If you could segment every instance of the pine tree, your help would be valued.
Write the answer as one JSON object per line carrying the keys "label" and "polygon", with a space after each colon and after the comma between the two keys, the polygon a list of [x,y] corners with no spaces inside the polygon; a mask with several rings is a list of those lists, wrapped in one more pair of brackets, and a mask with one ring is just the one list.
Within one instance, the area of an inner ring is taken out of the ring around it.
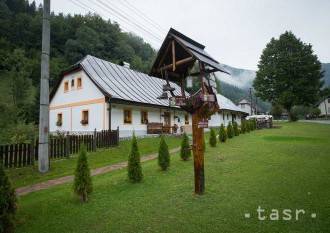
{"label": "pine tree", "polygon": [[210,132],[210,136],[209,143],[211,147],[216,147],[217,142],[215,132],[213,128],[211,128]]}
{"label": "pine tree", "polygon": [[77,195],[81,197],[82,202],[85,203],[88,201],[88,197],[92,192],[92,181],[88,164],[87,156],[87,152],[86,148],[84,144],[82,144],[80,150],[79,154],[75,171],[74,186],[74,191]]}
{"label": "pine tree", "polygon": [[249,121],[250,131],[253,131],[254,129],[254,123],[253,125],[254,120],[253,119]]}
{"label": "pine tree", "polygon": [[227,125],[227,130],[228,138],[232,138],[236,135],[234,135],[234,131],[231,123],[229,121],[228,127]]}
{"label": "pine tree", "polygon": [[138,149],[137,141],[135,135],[135,133],[133,133],[132,143],[131,145],[131,149],[128,160],[128,178],[129,182],[134,183],[139,183],[142,181],[143,177],[142,170],[140,162],[140,157]]}
{"label": "pine tree", "polygon": [[2,161],[0,161],[0,232],[12,232],[14,229],[14,223],[16,210],[17,198],[15,194],[15,190],[12,188],[11,183],[6,173],[5,168],[2,163]]}
{"label": "pine tree", "polygon": [[205,138],[203,141],[203,152],[205,152],[206,148]]}
{"label": "pine tree", "polygon": [[246,132],[249,133],[250,133],[250,129],[251,131],[250,126],[250,121],[246,121],[245,125],[246,123]]}
{"label": "pine tree", "polygon": [[158,155],[158,164],[161,168],[162,171],[166,171],[167,169],[170,165],[170,156],[169,152],[168,147],[163,136],[162,135],[160,142],[159,150]]}
{"label": "pine tree", "polygon": [[185,134],[184,132],[183,137],[181,144],[180,155],[182,159],[182,160],[187,161],[191,156],[191,151],[189,143],[189,139],[186,133]]}
{"label": "pine tree", "polygon": [[239,136],[239,131],[237,122],[235,121],[233,126],[234,134],[235,136]]}
{"label": "pine tree", "polygon": [[225,142],[227,138],[227,134],[225,128],[223,124],[221,124],[219,134],[219,138],[220,142]]}
{"label": "pine tree", "polygon": [[242,119],[241,124],[241,133],[244,134],[246,133],[246,120],[244,119]]}

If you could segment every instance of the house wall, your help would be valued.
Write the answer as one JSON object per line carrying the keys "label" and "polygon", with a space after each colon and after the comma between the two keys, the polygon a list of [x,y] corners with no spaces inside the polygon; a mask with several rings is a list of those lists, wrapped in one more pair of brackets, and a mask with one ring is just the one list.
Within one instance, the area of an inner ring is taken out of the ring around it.
{"label": "house wall", "polygon": [[321,115],[330,115],[330,98],[328,98],[326,99],[319,104],[319,108],[321,111]]}
{"label": "house wall", "polygon": [[236,120],[233,121],[236,121],[240,126],[242,117],[244,117],[242,113],[233,113],[229,111],[225,110],[224,111],[216,113],[212,115],[210,120],[209,121],[209,127],[220,127],[221,124],[224,124],[224,126],[228,126],[229,122],[231,122],[232,124],[233,114],[236,115]]}
{"label": "house wall", "polygon": [[[105,97],[84,72],[81,70],[65,75],[58,89],[50,103],[50,132],[58,131],[93,131],[94,129],[101,130],[106,129],[106,108]],[[81,123],[83,110],[89,110],[89,121],[87,125],[82,125]],[[57,118],[57,113],[62,113],[62,126],[56,126]],[[77,78],[82,77],[82,89],[77,89]],[[69,88],[68,92],[63,91],[66,80],[69,82]],[[74,80],[74,88],[71,88],[71,80]]]}
{"label": "house wall", "polygon": [[[244,112],[249,113],[247,114],[251,115],[251,105],[249,104],[238,104],[237,106]],[[255,115],[256,113],[254,108],[252,108],[252,115]]]}
{"label": "house wall", "polygon": [[[167,112],[171,112],[171,126],[174,126],[176,123],[179,127],[185,124],[184,120],[185,112],[181,110],[177,110],[161,108],[146,107],[129,105],[117,104],[113,103],[115,104],[111,104],[111,127],[114,131],[119,125],[120,137],[125,137],[132,136],[134,131],[137,136],[140,135],[147,134],[147,124],[141,124],[141,111],[148,111],[148,122],[150,123],[155,122],[160,123],[164,123],[164,117],[160,116]],[[130,109],[132,112],[132,124],[124,124],[123,114],[125,109]],[[192,119],[191,115],[189,113],[189,125],[191,125]],[[179,116],[175,119],[174,116]],[[180,118],[180,123],[178,119],[178,118]]]}

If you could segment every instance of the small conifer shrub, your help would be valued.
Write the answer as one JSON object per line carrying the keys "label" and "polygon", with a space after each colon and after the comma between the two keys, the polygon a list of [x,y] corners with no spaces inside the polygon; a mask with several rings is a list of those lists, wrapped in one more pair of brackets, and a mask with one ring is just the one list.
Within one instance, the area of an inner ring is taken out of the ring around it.
{"label": "small conifer shrub", "polygon": [[223,124],[221,124],[219,134],[219,138],[220,142],[225,142],[227,138],[227,133]]}
{"label": "small conifer shrub", "polygon": [[206,150],[206,147],[205,138],[203,141],[203,152],[207,151]]}
{"label": "small conifer shrub", "polygon": [[235,121],[233,126],[234,134],[235,136],[239,136],[239,130],[237,122]]}
{"label": "small conifer shrub", "polygon": [[246,121],[246,132],[249,133],[250,133],[251,129],[250,125],[250,121]]}
{"label": "small conifer shrub", "polygon": [[209,143],[211,147],[216,147],[217,141],[215,132],[213,128],[211,128],[210,132],[210,136]]}
{"label": "small conifer shrub", "polygon": [[15,220],[15,216],[17,205],[17,198],[15,194],[15,190],[12,188],[10,180],[6,173],[5,168],[2,163],[2,161],[0,161],[0,232],[13,232],[15,224],[14,225]]}
{"label": "small conifer shrub", "polygon": [[187,161],[191,156],[191,151],[189,143],[189,139],[186,133],[185,134],[184,132],[183,137],[181,144],[180,155],[182,159],[182,160]]}
{"label": "small conifer shrub", "polygon": [[88,202],[88,197],[92,192],[92,181],[88,164],[87,156],[87,152],[86,148],[84,144],[82,144],[80,150],[79,154],[75,171],[74,184],[74,191],[77,195],[81,197],[82,202],[84,203]]}
{"label": "small conifer shrub", "polygon": [[141,164],[140,159],[140,155],[138,149],[137,140],[134,132],[133,135],[131,147],[131,150],[129,154],[128,163],[128,178],[129,182],[134,183],[139,183],[142,181],[143,177]]}
{"label": "small conifer shrub", "polygon": [[168,147],[163,136],[162,135],[160,142],[159,150],[158,155],[158,164],[160,167],[162,171],[166,171],[170,165],[170,156]]}
{"label": "small conifer shrub", "polygon": [[236,135],[234,135],[234,131],[231,123],[229,122],[228,126],[227,127],[227,132],[228,138],[232,138]]}
{"label": "small conifer shrub", "polygon": [[241,133],[244,134],[246,133],[246,120],[244,119],[242,119],[241,126]]}

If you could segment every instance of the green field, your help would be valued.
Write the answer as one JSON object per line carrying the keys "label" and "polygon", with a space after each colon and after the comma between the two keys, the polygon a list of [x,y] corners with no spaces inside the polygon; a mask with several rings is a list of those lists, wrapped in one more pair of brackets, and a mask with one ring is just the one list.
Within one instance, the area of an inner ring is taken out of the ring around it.
{"label": "green field", "polygon": [[[284,123],[282,129],[258,130],[229,140],[225,143],[218,143],[216,148],[207,147],[205,157],[206,191],[204,196],[196,196],[193,191],[193,161],[184,162],[179,159],[178,153],[171,155],[172,161],[169,171],[161,173],[156,160],[143,163],[144,183],[134,185],[127,182],[126,168],[93,177],[94,191],[88,204],[81,204],[79,199],[73,195],[72,183],[58,186],[19,197],[18,225],[17,232],[184,232],[330,232],[330,142],[330,125],[306,123]],[[291,209],[293,218],[289,221],[283,220],[283,209]],[[270,220],[269,216],[273,208],[280,211],[279,220]],[[257,207],[265,209],[264,215],[268,217],[263,221],[258,220]],[[295,210],[305,210],[305,214],[300,214],[296,221]],[[244,218],[246,213],[251,214],[250,218]],[[316,218],[311,218],[312,213],[316,213]]]}

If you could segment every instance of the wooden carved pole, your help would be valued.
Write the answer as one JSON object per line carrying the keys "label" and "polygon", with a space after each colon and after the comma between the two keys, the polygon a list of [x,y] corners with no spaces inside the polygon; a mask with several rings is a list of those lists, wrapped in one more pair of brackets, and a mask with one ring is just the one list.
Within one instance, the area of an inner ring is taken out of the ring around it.
{"label": "wooden carved pole", "polygon": [[194,165],[195,187],[195,193],[199,195],[203,194],[204,192],[205,187],[204,166],[204,153],[203,149],[204,137],[204,129],[202,128],[198,128],[198,124],[200,117],[200,113],[201,109],[198,109],[193,115],[192,123],[193,137],[193,147]]}

